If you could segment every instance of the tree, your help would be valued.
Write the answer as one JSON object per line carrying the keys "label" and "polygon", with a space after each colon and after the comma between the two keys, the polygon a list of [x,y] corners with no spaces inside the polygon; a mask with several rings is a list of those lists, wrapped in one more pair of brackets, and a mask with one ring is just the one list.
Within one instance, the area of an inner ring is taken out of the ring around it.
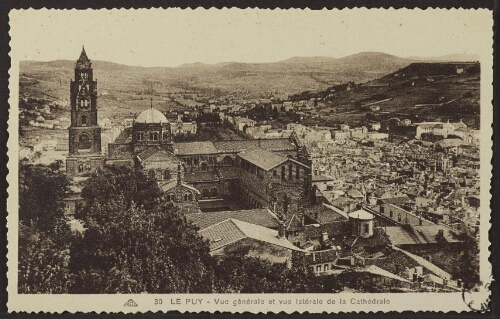
{"label": "tree", "polygon": [[20,165],[19,174],[19,221],[28,227],[32,226],[44,233],[53,232],[57,220],[64,219],[64,212],[60,201],[65,197],[65,193],[69,188],[69,182],[66,176],[57,170],[43,165]]}
{"label": "tree", "polygon": [[[87,229],[79,240],[74,241],[71,251],[70,268],[77,278],[72,293],[195,293],[210,292],[213,279],[213,263],[207,243],[198,235],[197,228],[187,221],[184,215],[171,204],[160,204],[159,200],[161,195],[155,186],[148,183],[140,172],[116,168],[91,177],[82,192],[89,201],[81,218]],[[138,193],[149,198],[140,205],[136,204],[134,198],[141,199]]]}
{"label": "tree", "polygon": [[215,277],[214,292],[219,293],[298,293],[315,292],[321,289],[319,282],[311,271],[304,267],[298,267],[288,268],[286,263],[275,263],[255,257],[249,257],[236,252],[221,258],[215,269]]}
{"label": "tree", "polygon": [[[104,202],[123,195],[128,207],[133,203],[141,208],[143,206],[147,209],[155,206],[161,197],[161,192],[155,180],[149,179],[146,176],[141,170],[123,166],[108,166],[99,171],[86,181],[82,190],[82,197],[86,204],[86,208],[82,210],[82,214],[87,214],[90,208],[97,202]],[[80,218],[83,216],[76,216],[75,217]]]}
{"label": "tree", "polygon": [[59,223],[57,234],[54,239],[39,231],[34,225],[28,226],[20,224],[19,231],[18,289],[19,293],[68,293],[74,282],[74,275],[69,272],[69,248],[68,244],[63,242],[62,238],[68,238],[69,230],[66,223]]}
{"label": "tree", "polygon": [[477,240],[467,234],[463,234],[462,241],[460,244],[460,253],[455,264],[455,267],[453,271],[453,276],[458,279],[462,280],[464,288],[467,289],[472,289],[475,285],[479,284],[480,279],[479,274],[479,250]]}

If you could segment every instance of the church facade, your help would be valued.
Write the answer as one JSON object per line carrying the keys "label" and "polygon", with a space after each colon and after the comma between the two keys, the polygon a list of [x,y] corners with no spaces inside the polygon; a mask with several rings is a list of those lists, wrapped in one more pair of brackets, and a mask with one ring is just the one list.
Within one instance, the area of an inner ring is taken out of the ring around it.
{"label": "church facade", "polygon": [[125,128],[113,143],[109,143],[106,159],[101,155],[100,138],[100,129],[97,123],[97,82],[93,80],[91,64],[84,50],[75,65],[75,80],[71,82],[72,123],[69,132],[70,151],[66,161],[68,174],[72,176],[85,176],[106,165],[123,165],[140,168],[148,178],[156,180],[166,196],[167,200],[182,206],[183,210],[193,212],[198,208],[216,209],[217,204],[229,199],[241,206],[256,208],[267,208],[282,212],[285,204],[290,210],[298,210],[299,195],[303,196],[310,184],[310,167],[300,161],[299,148],[296,141],[292,138],[247,140],[183,142],[179,143],[173,141],[172,136],[179,133],[178,123],[170,123],[164,114],[151,106],[136,117],[131,127]]}

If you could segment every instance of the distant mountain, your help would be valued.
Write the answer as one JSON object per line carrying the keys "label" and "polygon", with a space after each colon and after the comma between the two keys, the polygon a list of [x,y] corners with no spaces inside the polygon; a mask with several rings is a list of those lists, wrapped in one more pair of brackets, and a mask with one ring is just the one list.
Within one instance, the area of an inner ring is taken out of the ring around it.
{"label": "distant mountain", "polygon": [[336,58],[323,56],[317,56],[315,57],[294,57],[281,61],[277,62],[280,63],[330,63],[336,60]]}
{"label": "distant mountain", "polygon": [[479,61],[479,57],[478,55],[456,54],[450,54],[448,55],[441,56],[435,57],[417,57],[419,56],[408,57],[408,59],[419,61],[429,61],[450,62],[466,62]]}
{"label": "distant mountain", "polygon": [[[282,61],[265,63],[224,62],[213,64],[209,64],[198,62],[184,64],[178,67],[144,67],[130,66],[104,61],[98,61],[92,60],[95,77],[111,92],[115,90],[125,92],[124,90],[139,92],[144,91],[146,86],[150,87],[152,82],[160,83],[166,87],[178,87],[184,90],[211,89],[257,97],[267,93],[294,94],[308,90],[322,90],[334,85],[351,81],[358,83],[365,83],[392,73],[415,62],[416,58],[403,58],[379,52],[363,52],[356,54],[339,58],[325,56],[307,57],[294,57]],[[21,61],[20,66],[21,73],[25,76],[56,83],[62,83],[71,78],[75,61],[62,60],[48,62],[28,61]],[[458,59],[457,54],[448,57]],[[440,57],[435,59],[445,59],[446,57]],[[425,61],[435,61],[430,58]]]}

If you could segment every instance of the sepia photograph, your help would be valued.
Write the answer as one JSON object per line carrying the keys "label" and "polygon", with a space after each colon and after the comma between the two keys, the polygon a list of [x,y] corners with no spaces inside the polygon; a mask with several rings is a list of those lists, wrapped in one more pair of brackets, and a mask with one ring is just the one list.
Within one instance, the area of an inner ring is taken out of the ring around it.
{"label": "sepia photograph", "polygon": [[[11,11],[12,53],[10,123],[9,175],[9,247],[9,302],[17,309],[53,309],[82,311],[84,306],[57,301],[58,296],[89,295],[106,302],[107,296],[117,295],[117,311],[150,311],[184,309],[194,311],[274,307],[280,309],[333,312],[364,306],[382,310],[396,310],[411,295],[420,310],[484,309],[475,296],[481,292],[487,296],[491,267],[488,261],[490,210],[492,92],[491,79],[491,39],[492,13],[486,10],[381,10],[369,9],[323,10],[198,9],[104,10],[30,10]],[[455,301],[440,306],[439,299],[447,296]],[[161,296],[142,301],[135,294]],[[47,297],[27,306],[26,299]]]}

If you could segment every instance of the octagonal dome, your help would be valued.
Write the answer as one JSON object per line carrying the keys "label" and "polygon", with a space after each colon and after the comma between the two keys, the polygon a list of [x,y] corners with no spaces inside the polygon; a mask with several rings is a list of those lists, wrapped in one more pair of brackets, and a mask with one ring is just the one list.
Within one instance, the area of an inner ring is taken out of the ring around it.
{"label": "octagonal dome", "polygon": [[137,123],[167,123],[169,122],[163,113],[153,108],[150,108],[140,113],[137,117],[135,121]]}

